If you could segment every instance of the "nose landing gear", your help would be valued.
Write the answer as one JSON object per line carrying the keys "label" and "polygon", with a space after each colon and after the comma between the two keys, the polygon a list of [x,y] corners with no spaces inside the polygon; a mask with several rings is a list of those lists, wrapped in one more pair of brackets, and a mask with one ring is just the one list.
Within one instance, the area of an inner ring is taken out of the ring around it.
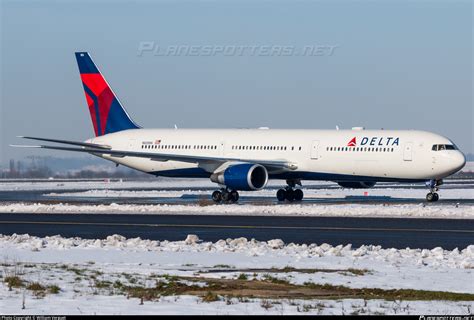
{"label": "nose landing gear", "polygon": [[439,190],[439,188],[438,187],[443,184],[443,181],[441,180],[431,180],[427,183],[428,187],[429,185],[430,191],[426,196],[426,200],[429,202],[435,202],[439,200],[439,196],[438,193],[435,192]]}
{"label": "nose landing gear", "polygon": [[284,201],[286,200],[290,202],[296,201],[300,201],[303,199],[304,195],[303,191],[300,189],[294,189],[294,188],[297,184],[301,186],[301,181],[297,180],[298,181],[292,180],[287,180],[287,182],[288,186],[284,188],[278,190],[276,195],[279,202],[280,201]]}
{"label": "nose landing gear", "polygon": [[235,190],[230,190],[226,189],[222,188],[224,189],[217,190],[212,193],[212,200],[217,203],[222,203],[220,202],[229,203],[234,203],[238,201],[239,197],[239,193]]}
{"label": "nose landing gear", "polygon": [[426,195],[426,200],[429,202],[434,202],[439,200],[439,196],[438,193],[432,192],[431,192]]}

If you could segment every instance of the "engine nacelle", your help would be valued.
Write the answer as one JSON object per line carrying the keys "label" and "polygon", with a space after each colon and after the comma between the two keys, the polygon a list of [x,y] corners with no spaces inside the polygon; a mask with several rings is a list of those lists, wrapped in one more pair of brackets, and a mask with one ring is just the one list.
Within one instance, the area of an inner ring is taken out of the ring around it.
{"label": "engine nacelle", "polygon": [[234,190],[241,190],[248,191],[259,190],[265,187],[268,181],[268,173],[265,167],[259,164],[243,163],[228,166],[224,171],[212,174],[210,178],[212,182],[218,183]]}
{"label": "engine nacelle", "polygon": [[338,182],[338,186],[339,185],[344,188],[362,189],[371,188],[375,186],[376,182],[367,182],[362,181],[358,182]]}

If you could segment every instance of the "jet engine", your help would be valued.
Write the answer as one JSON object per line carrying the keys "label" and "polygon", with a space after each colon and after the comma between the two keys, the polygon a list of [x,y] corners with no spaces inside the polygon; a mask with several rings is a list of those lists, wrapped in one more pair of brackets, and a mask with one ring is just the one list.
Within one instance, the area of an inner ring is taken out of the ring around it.
{"label": "jet engine", "polygon": [[249,191],[260,190],[265,187],[268,181],[268,173],[265,167],[259,164],[245,163],[238,163],[240,164],[235,164],[228,167],[224,170],[220,172],[212,174],[210,178],[212,182],[218,183],[227,187],[233,190],[242,190]]}

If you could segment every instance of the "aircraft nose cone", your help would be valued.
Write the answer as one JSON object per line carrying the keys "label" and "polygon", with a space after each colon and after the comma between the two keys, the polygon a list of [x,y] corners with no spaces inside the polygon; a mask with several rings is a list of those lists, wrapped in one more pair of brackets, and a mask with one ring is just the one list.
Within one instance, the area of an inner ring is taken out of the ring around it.
{"label": "aircraft nose cone", "polygon": [[459,151],[452,155],[452,158],[451,160],[454,170],[458,171],[463,168],[466,162],[466,159],[463,153]]}

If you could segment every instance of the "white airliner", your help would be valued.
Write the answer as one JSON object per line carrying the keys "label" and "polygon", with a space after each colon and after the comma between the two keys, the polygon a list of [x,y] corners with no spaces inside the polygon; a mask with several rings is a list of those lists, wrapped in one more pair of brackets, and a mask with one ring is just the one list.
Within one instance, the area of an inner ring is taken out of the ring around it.
{"label": "white airliner", "polygon": [[22,146],[89,153],[128,167],[158,176],[179,177],[205,177],[218,184],[221,188],[213,192],[212,199],[216,202],[234,203],[239,199],[238,190],[262,190],[270,179],[284,179],[288,183],[286,187],[277,191],[278,201],[299,201],[303,199],[303,191],[295,188],[303,180],[320,180],[333,181],[346,188],[371,188],[378,182],[425,182],[430,190],[426,197],[427,201],[437,201],[439,197],[436,192],[442,183],[442,179],[460,170],[465,164],[465,157],[450,139],[430,132],[406,130],[365,130],[359,127],[348,130],[275,130],[266,128],[254,129],[143,129],[133,122],[94,63],[87,52],[77,52],[76,57],[96,137],[83,142],[31,137],[24,138],[68,145],[66,146],[48,145]]}

